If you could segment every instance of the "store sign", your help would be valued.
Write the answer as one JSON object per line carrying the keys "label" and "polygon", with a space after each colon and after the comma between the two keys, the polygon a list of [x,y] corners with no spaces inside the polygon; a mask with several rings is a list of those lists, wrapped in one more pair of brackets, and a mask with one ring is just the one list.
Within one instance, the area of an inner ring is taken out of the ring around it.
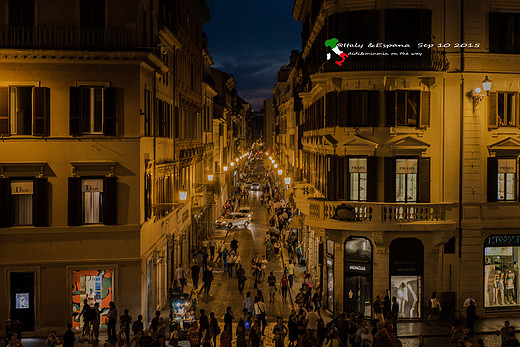
{"label": "store sign", "polygon": [[484,245],[487,247],[488,246],[494,247],[503,246],[520,246],[520,235],[492,235],[494,236],[489,236],[486,240]]}
{"label": "store sign", "polygon": [[392,263],[390,269],[392,275],[405,275],[409,274],[420,275],[423,273],[423,268],[422,263]]}
{"label": "store sign", "polygon": [[326,247],[326,252],[329,254],[334,255],[334,241],[332,240],[327,240]]}
{"label": "store sign", "polygon": [[345,266],[345,271],[349,272],[362,273],[366,273],[370,272],[370,264],[349,263],[348,263],[346,263]]}
{"label": "store sign", "polygon": [[499,159],[498,162],[498,173],[516,173],[516,159]]}
{"label": "store sign", "polygon": [[366,173],[367,171],[367,159],[365,158],[349,158],[349,173]]}
{"label": "store sign", "polygon": [[32,180],[30,181],[12,181],[11,184],[11,194],[14,195],[18,195],[33,194],[33,182]]}
{"label": "store sign", "polygon": [[417,172],[417,159],[397,159],[396,162],[396,174],[416,174]]}
{"label": "store sign", "polygon": [[86,179],[82,180],[82,192],[103,192],[103,180],[101,179]]}

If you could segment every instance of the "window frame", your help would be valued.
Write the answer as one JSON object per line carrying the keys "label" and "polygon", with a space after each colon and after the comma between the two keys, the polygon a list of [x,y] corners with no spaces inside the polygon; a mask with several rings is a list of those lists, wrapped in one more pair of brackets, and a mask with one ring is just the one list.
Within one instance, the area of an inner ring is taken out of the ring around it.
{"label": "window frame", "polygon": [[[368,161],[368,156],[347,156],[347,161],[348,187],[347,192],[348,193],[347,200],[350,201],[367,202],[368,200]],[[350,172],[350,159],[357,159],[355,160],[364,159],[365,161],[365,173],[357,173]],[[352,199],[352,192],[351,188],[353,176],[352,178],[352,174],[357,174],[358,183],[357,190],[357,199]],[[365,182],[365,199],[361,201],[361,192],[360,175],[365,174],[364,184]]]}
{"label": "window frame", "polygon": [[[420,158],[415,156],[396,156],[395,159],[395,165],[396,169],[395,176],[395,203],[418,203],[419,199],[419,186],[420,182],[419,177],[420,170],[419,165]],[[398,160],[415,160],[417,168],[415,174],[409,173],[397,173],[397,164]],[[415,201],[409,201],[407,191],[408,193],[408,175],[415,175]],[[405,192],[404,201],[398,199],[398,175],[404,175],[404,180],[405,184],[404,191]]]}
{"label": "window frame", "polygon": [[[518,201],[518,157],[497,157],[497,163],[498,166],[497,171],[497,178],[496,176],[497,184],[497,201],[502,202]],[[514,167],[515,171],[513,179],[513,185],[512,189],[513,197],[512,199],[507,199],[507,186],[508,188],[507,181],[507,176],[509,173],[499,173],[500,167],[500,161],[504,161],[506,160],[514,160],[515,162]],[[505,198],[500,200],[500,176],[503,175],[504,190],[504,194]]]}

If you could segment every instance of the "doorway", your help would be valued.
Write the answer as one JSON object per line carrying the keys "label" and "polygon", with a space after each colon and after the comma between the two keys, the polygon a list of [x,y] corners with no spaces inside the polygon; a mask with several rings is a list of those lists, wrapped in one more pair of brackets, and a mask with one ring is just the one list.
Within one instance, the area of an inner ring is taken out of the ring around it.
{"label": "doorway", "polygon": [[22,331],[34,331],[35,323],[35,308],[34,310],[35,301],[34,296],[35,272],[10,272],[10,317],[12,321],[17,321],[21,322],[21,327]]}

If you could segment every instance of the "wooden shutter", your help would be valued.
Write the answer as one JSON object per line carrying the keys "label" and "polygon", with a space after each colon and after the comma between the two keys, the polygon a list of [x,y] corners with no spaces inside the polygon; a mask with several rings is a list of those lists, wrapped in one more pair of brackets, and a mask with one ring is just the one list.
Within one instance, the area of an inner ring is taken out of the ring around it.
{"label": "wooden shutter", "polygon": [[386,101],[385,106],[386,121],[385,124],[387,127],[395,127],[396,123],[396,91],[385,91],[385,97]]}
{"label": "wooden shutter", "polygon": [[33,118],[33,135],[38,136],[50,136],[50,89],[45,87],[33,87],[33,112],[32,116]]}
{"label": "wooden shutter", "polygon": [[340,92],[339,93],[339,103],[338,122],[339,126],[344,127],[348,126],[347,121],[347,106],[348,92],[346,91],[342,91]]}
{"label": "wooden shutter", "polygon": [[418,202],[423,203],[429,203],[430,201],[430,162],[430,158],[427,157],[423,158],[419,158],[419,165],[418,170],[419,168],[418,181]]}
{"label": "wooden shutter", "polygon": [[367,107],[368,117],[368,124],[366,125],[373,127],[377,127],[379,124],[379,91],[374,90],[374,91],[370,90],[372,91],[367,91],[367,95],[368,95],[367,99],[368,103]]}
{"label": "wooden shutter", "polygon": [[494,129],[498,128],[498,114],[497,110],[498,104],[497,102],[498,92],[490,92],[488,98],[487,96],[488,112],[488,128],[490,129]]}
{"label": "wooden shutter", "polygon": [[103,88],[103,103],[104,107],[103,112],[103,135],[114,136],[116,135],[116,123],[117,125],[116,118],[117,120],[116,113],[116,88]]}
{"label": "wooden shutter", "polygon": [[69,116],[69,134],[75,136],[81,135],[81,87],[70,87],[70,93]]}
{"label": "wooden shutter", "polygon": [[49,203],[48,198],[48,178],[33,178],[33,225],[39,227],[44,227],[48,226],[48,207]]}
{"label": "wooden shutter", "polygon": [[430,122],[430,92],[428,91],[421,91],[420,94],[420,106],[419,123],[419,127],[424,128],[424,127],[428,127]]}
{"label": "wooden shutter", "polygon": [[0,204],[1,202],[0,209],[0,227],[10,227],[12,224],[12,218],[11,209],[12,205],[11,200],[11,186],[9,178],[0,178]]}
{"label": "wooden shutter", "polygon": [[385,157],[384,160],[384,201],[390,203],[396,201],[396,157]]}
{"label": "wooden shutter", "polygon": [[103,188],[103,224],[108,225],[117,225],[117,177],[104,177]]}
{"label": "wooden shutter", "polygon": [[9,87],[0,87],[0,135],[9,135]]}
{"label": "wooden shutter", "polygon": [[73,226],[82,225],[82,200],[81,181],[81,177],[69,177],[68,180],[68,225]]}
{"label": "wooden shutter", "polygon": [[498,158],[494,157],[488,157],[487,160],[487,201],[492,202],[497,201],[498,195]]}
{"label": "wooden shutter", "polygon": [[500,48],[500,40],[501,42],[500,33],[500,29],[499,31],[500,26],[499,13],[495,13],[491,12],[489,14],[489,52],[492,53],[499,53],[500,51],[499,46]]}
{"label": "wooden shutter", "polygon": [[518,93],[515,93],[515,118],[516,126],[520,128],[520,93],[516,92]]}
{"label": "wooden shutter", "polygon": [[340,200],[347,200],[347,196],[345,194],[345,187],[346,177],[348,173],[345,169],[345,162],[346,158],[344,157],[338,157],[337,166],[338,187],[337,190],[337,199]]}
{"label": "wooden shutter", "polygon": [[367,157],[367,201],[374,202],[378,201],[378,157],[372,156]]}

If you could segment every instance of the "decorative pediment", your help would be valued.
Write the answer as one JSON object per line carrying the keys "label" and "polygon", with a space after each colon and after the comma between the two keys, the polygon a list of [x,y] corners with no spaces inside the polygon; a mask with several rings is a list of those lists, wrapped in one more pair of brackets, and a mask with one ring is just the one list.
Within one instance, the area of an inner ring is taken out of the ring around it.
{"label": "decorative pediment", "polygon": [[431,145],[414,137],[410,136],[401,136],[388,141],[384,146],[392,151],[392,155],[419,155],[425,152]]}
{"label": "decorative pediment", "polygon": [[494,153],[498,156],[520,156],[520,141],[512,137],[508,137],[488,146],[489,153]]}
{"label": "decorative pediment", "polygon": [[378,143],[368,140],[357,135],[353,135],[346,138],[343,142],[342,140],[341,146],[342,150],[338,147],[338,152],[344,152],[340,154],[349,155],[366,155],[370,156],[374,155],[375,150],[378,146]]}

